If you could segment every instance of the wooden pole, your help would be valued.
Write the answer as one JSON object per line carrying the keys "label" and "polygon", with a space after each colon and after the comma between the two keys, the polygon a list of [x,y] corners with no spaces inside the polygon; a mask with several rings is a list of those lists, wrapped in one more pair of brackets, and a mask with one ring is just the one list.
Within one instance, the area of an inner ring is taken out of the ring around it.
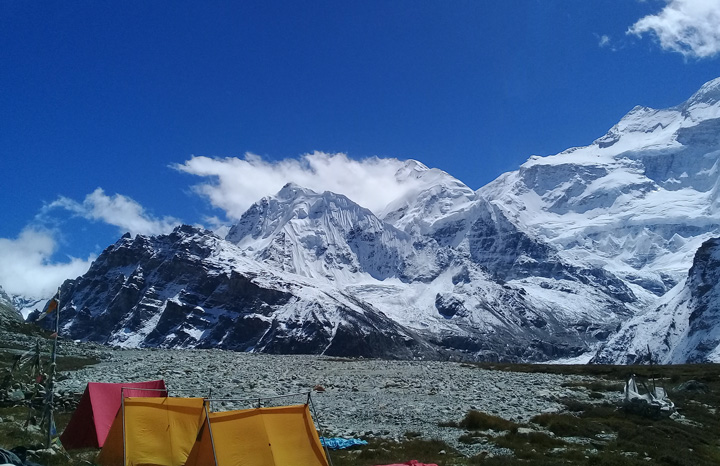
{"label": "wooden pole", "polygon": [[50,366],[47,385],[47,403],[46,410],[48,425],[47,432],[46,447],[50,449],[52,442],[54,419],[53,413],[54,405],[54,379],[56,371],[57,350],[59,334],[60,295],[60,288],[58,288],[57,294],[53,299],[57,300],[57,306],[55,312],[55,332],[52,349]]}
{"label": "wooden pole", "polygon": [[650,368],[650,376],[652,379],[653,387],[653,391],[652,395],[655,399],[657,391],[656,393],[655,375],[652,369],[653,367],[653,362],[652,353],[650,349],[649,344],[647,344],[648,353]]}

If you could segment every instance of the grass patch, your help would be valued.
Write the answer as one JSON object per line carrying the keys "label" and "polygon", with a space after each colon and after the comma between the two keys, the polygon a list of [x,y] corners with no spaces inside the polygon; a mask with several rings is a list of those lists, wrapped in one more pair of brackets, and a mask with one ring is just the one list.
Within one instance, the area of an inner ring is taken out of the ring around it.
{"label": "grass patch", "polygon": [[532,432],[526,433],[510,432],[493,440],[499,446],[512,450],[517,458],[527,460],[542,458],[550,451],[563,448],[567,445],[564,441],[550,436],[542,432]]}
{"label": "grass patch", "polygon": [[561,383],[561,386],[570,388],[577,387],[583,387],[594,393],[611,392],[622,392],[624,388],[624,381],[589,380],[574,380]]}
{"label": "grass patch", "polygon": [[532,422],[544,427],[558,436],[563,437],[576,437],[595,438],[596,435],[605,431],[605,427],[594,420],[580,419],[577,415],[567,414],[545,413],[536,416],[532,418]]}
{"label": "grass patch", "polygon": [[[33,451],[44,449],[46,440],[46,428],[35,425],[42,414],[36,411],[29,411],[27,407],[20,406],[0,407],[0,415],[5,421],[0,424],[0,447],[7,449],[19,447]],[[27,459],[36,463],[49,466],[67,466],[80,464],[83,460],[92,461],[97,454],[97,450],[92,449],[71,452],[67,455],[54,455],[48,454],[28,455]],[[72,413],[66,412],[55,412],[56,426],[61,431],[67,425]],[[24,427],[30,416],[35,418],[29,423],[29,427]],[[18,455],[23,459],[23,454],[18,451]]]}
{"label": "grass patch", "polygon": [[459,427],[459,426],[458,422],[454,421],[442,421],[438,423],[438,426],[441,427],[455,428]]}
{"label": "grass patch", "polygon": [[592,406],[592,405],[570,398],[564,398],[559,401],[565,406],[565,410],[572,412],[580,412],[584,411]]}
{"label": "grass patch", "polygon": [[464,419],[459,423],[459,427],[469,430],[490,430],[501,431],[517,429],[518,425],[515,423],[497,416],[474,410],[470,410],[466,415]]}
{"label": "grass patch", "polygon": [[[0,417],[4,422],[0,423],[0,447],[7,449],[21,448],[17,455],[23,460],[24,450],[34,451],[45,449],[47,427],[38,425],[42,417],[42,410],[37,407],[31,410],[28,406],[22,405],[29,402],[26,400],[16,405],[6,401],[4,406],[0,406]],[[33,371],[29,364],[24,368],[12,370],[14,364],[29,348],[6,348],[0,348],[0,388],[7,389],[16,383],[29,384],[34,381]],[[66,466],[91,463],[97,454],[97,450],[89,449],[72,452],[66,455],[52,455],[47,453],[27,454],[27,460],[47,466]],[[57,361],[58,378],[62,377],[64,372],[72,371],[100,362],[93,357],[66,356],[59,354]],[[55,423],[59,432],[62,432],[72,416],[72,412],[67,412],[58,407],[54,413]],[[43,369],[46,371],[49,365],[51,341],[40,340],[40,358]]]}
{"label": "grass patch", "polygon": [[423,463],[435,463],[441,466],[459,465],[468,464],[466,458],[443,442],[438,440],[427,440],[414,438],[401,442],[379,439],[370,439],[368,445],[356,450],[339,450],[330,452],[331,459],[334,466],[352,466],[400,463],[415,459]]}

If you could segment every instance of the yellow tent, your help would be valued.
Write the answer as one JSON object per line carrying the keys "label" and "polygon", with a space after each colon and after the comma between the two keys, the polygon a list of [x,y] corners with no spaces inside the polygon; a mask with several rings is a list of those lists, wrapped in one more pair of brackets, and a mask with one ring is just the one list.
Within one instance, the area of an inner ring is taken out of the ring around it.
{"label": "yellow tent", "polygon": [[211,413],[203,421],[194,446],[187,460],[186,466],[289,466],[329,466],[307,405],[287,406]]}
{"label": "yellow tent", "polygon": [[98,463],[103,466],[139,466],[143,465],[164,466],[180,466],[184,464],[195,442],[199,427],[203,424],[206,414],[203,398],[180,398],[168,397],[146,398],[131,398],[124,398],[123,405],[116,416],[104,445],[98,457]]}

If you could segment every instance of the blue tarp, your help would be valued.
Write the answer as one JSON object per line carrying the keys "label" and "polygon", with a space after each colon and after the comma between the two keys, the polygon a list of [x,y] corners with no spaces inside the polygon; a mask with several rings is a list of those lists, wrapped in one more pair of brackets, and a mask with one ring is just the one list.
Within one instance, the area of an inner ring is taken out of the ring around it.
{"label": "blue tarp", "polygon": [[343,449],[351,447],[357,445],[366,445],[369,443],[367,441],[359,439],[331,438],[320,437],[321,444],[326,447],[334,450],[339,449]]}

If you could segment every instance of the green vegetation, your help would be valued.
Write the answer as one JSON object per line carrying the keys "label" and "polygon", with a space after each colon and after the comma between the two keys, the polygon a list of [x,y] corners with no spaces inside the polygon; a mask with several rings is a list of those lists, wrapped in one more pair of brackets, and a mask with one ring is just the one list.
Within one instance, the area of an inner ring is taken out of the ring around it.
{"label": "green vegetation", "polygon": [[[10,401],[0,402],[0,429],[0,447],[8,449],[15,447],[23,447],[32,451],[44,449],[46,438],[46,427],[39,426],[43,412],[37,409],[41,401],[37,399],[32,401],[32,409],[29,404],[32,400],[25,400],[21,406]],[[7,344],[4,348],[0,348],[0,390],[7,390],[19,383],[24,384],[31,384],[34,380],[37,368],[31,363],[19,368],[15,366],[21,355],[26,352],[27,348],[9,348]],[[82,464],[88,464],[98,453],[94,450],[86,450],[71,453],[71,455],[53,454],[42,452],[34,456],[27,456],[30,461],[49,466],[66,466]],[[59,373],[76,370],[100,361],[94,358],[67,356],[60,355],[57,362]],[[56,411],[54,415],[57,428],[61,431],[70,419],[72,412]],[[42,340],[40,344],[40,363],[46,367],[49,362],[49,354],[50,344],[48,340]],[[37,356],[33,352],[30,356]]]}
{"label": "green vegetation", "polygon": [[347,450],[331,451],[332,466],[351,466],[368,465],[389,464],[408,461],[414,459],[426,463],[434,463],[440,466],[460,464],[467,464],[468,459],[442,442],[435,440],[412,438],[406,441],[396,442],[391,440],[375,439],[370,439],[368,446],[356,447]]}
{"label": "green vegetation", "polygon": [[459,426],[468,430],[485,430],[489,429],[499,431],[501,431],[517,429],[517,424],[499,417],[482,412],[471,410],[459,424]]}

